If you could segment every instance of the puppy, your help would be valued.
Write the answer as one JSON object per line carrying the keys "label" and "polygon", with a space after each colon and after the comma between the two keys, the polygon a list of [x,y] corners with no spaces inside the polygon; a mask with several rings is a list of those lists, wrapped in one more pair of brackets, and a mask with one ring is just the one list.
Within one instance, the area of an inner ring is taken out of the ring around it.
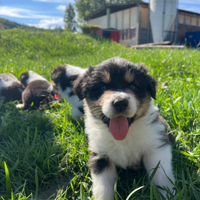
{"label": "puppy", "polygon": [[1,74],[0,75],[0,100],[4,99],[4,102],[14,101],[16,100],[20,101],[22,96],[22,93],[24,89],[24,87],[21,83],[14,75],[7,73],[3,73]]}
{"label": "puppy", "polygon": [[[118,57],[114,57],[103,62],[95,67],[90,67],[85,75],[77,79],[74,85],[74,91],[78,96],[80,100],[84,99],[85,121],[85,131],[88,135],[89,141],[89,148],[91,152],[90,163],[89,165],[93,183],[93,193],[96,200],[114,200],[114,186],[116,175],[116,166],[124,168],[137,166],[142,161],[150,177],[157,164],[159,166],[153,178],[153,182],[157,185],[163,187],[167,187],[172,191],[173,185],[169,180],[174,181],[171,162],[172,158],[170,137],[167,134],[164,119],[160,116],[158,108],[153,105],[152,98],[156,98],[156,82],[148,73],[148,72],[142,64],[134,64],[124,59]],[[160,191],[165,198],[167,197],[166,191],[161,189]]]}
{"label": "puppy", "polygon": [[21,74],[19,79],[21,82],[25,87],[30,83],[34,81],[42,80],[47,81],[45,78],[35,72],[31,70],[30,70],[28,71],[27,71]]}
{"label": "puppy", "polygon": [[19,78],[22,84],[26,86],[26,87],[23,93],[22,94],[22,101],[23,103],[16,106],[19,108],[27,109],[31,107],[32,103],[33,105],[33,107],[36,108],[40,107],[40,105],[46,105],[54,100],[54,94],[53,88],[50,82],[48,82],[45,78],[30,70],[31,71],[27,71],[21,74],[20,78]]}
{"label": "puppy", "polygon": [[51,74],[52,84],[55,92],[59,94],[58,95],[59,99],[60,99],[64,98],[71,106],[71,115],[73,119],[76,119],[82,116],[83,116],[83,102],[79,100],[72,90],[73,85],[73,81],[74,81],[80,76],[84,74],[87,70],[76,66],[65,64],[67,65],[61,65],[56,67]]}

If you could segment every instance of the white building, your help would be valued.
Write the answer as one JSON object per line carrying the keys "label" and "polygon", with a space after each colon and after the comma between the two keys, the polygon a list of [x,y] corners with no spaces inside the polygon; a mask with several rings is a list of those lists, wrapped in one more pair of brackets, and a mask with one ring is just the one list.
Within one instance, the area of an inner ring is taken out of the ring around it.
{"label": "white building", "polygon": [[[129,46],[146,43],[153,42],[152,38],[151,27],[149,17],[149,3],[141,1],[136,2],[123,4],[106,4],[105,6],[90,14],[85,18],[88,24],[101,26],[101,29],[114,28],[120,31],[120,43]],[[165,41],[179,42],[183,42],[185,37],[185,32],[192,31],[200,31],[200,13],[196,13],[189,11],[178,9],[178,17],[175,19],[170,31],[168,31]],[[176,27],[176,20],[178,22]]]}

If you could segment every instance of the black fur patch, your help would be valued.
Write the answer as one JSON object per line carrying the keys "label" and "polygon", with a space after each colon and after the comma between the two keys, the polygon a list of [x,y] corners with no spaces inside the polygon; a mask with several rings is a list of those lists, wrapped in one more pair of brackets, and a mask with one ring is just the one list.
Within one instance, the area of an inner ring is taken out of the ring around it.
{"label": "black fur patch", "polygon": [[51,74],[51,78],[55,84],[58,84],[59,83],[62,89],[63,90],[64,90],[68,87],[72,87],[73,85],[73,81],[75,81],[77,79],[78,75],[73,75],[68,77],[66,73],[66,65],[60,65],[55,68]]}
{"label": "black fur patch", "polygon": [[78,107],[79,111],[82,113],[84,113],[83,107]]}
{"label": "black fur patch", "polygon": [[72,91],[68,93],[68,96],[71,97],[74,95],[75,95],[73,91]]}
{"label": "black fur patch", "polygon": [[86,87],[88,83],[88,79],[89,79],[91,74],[94,69],[94,67],[90,66],[87,71],[82,77],[78,77],[74,82],[73,87],[73,91],[79,98],[79,100],[83,100],[86,96],[87,91],[86,88]]}
{"label": "black fur patch", "polygon": [[29,72],[27,71],[21,74],[19,79],[22,84],[26,87],[27,85],[27,81],[29,77]]}
{"label": "black fur patch", "polygon": [[90,157],[89,166],[91,171],[95,174],[99,174],[103,172],[106,167],[107,169],[110,165],[110,162],[109,158],[105,156],[101,157],[96,153],[92,153]]}

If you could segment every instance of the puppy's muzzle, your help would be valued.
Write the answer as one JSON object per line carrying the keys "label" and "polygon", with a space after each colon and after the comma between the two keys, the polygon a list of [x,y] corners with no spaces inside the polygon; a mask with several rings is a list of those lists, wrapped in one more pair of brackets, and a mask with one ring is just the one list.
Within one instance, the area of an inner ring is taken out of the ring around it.
{"label": "puppy's muzzle", "polygon": [[115,108],[117,112],[123,112],[128,106],[128,100],[126,99],[116,99],[118,100],[114,100],[112,103],[113,107]]}

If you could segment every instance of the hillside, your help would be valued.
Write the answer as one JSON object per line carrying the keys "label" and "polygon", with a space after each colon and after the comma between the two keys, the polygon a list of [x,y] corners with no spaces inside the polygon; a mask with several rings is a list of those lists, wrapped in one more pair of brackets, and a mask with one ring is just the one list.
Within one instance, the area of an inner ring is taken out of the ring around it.
{"label": "hillside", "polygon": [[[30,69],[42,75],[50,81],[50,74],[55,66],[66,63],[83,67],[94,66],[107,59],[116,56],[125,58],[135,63],[143,63],[148,66],[151,75],[155,77],[158,82],[155,104],[159,107],[162,116],[167,120],[169,132],[174,134],[176,142],[173,147],[173,168],[176,179],[175,188],[176,196],[170,199],[177,200],[182,199],[191,200],[200,199],[200,162],[199,158],[200,152],[200,115],[199,111],[200,103],[199,93],[200,81],[200,58],[198,50],[186,49],[181,50],[161,49],[148,49],[138,50],[130,49],[110,41],[96,39],[79,33],[75,34],[66,32],[59,33],[47,31],[13,29],[11,30],[0,30],[0,73],[8,72],[13,74],[18,78],[22,72]],[[24,111],[18,110],[13,102],[6,104],[0,103],[0,197],[14,199],[27,199],[31,196],[35,198],[44,196],[44,200],[54,193],[51,199],[61,200],[63,199],[78,200],[82,199],[93,200],[91,189],[91,180],[88,165],[89,154],[86,134],[84,132],[84,120],[78,121],[72,121],[70,113],[70,105],[66,102],[56,103],[43,111]],[[157,190],[148,180],[146,171],[142,169],[138,171],[118,169],[118,177],[115,187],[115,193],[116,199],[122,200],[126,199],[133,200],[159,199]],[[10,173],[5,174],[6,165]]]}
{"label": "hillside", "polygon": [[[24,24],[20,24],[3,18],[0,18],[0,25],[1,23],[0,29],[10,29],[19,28],[24,29],[33,30],[40,29],[38,28],[33,26],[29,26]],[[40,30],[42,30],[41,28]]]}

